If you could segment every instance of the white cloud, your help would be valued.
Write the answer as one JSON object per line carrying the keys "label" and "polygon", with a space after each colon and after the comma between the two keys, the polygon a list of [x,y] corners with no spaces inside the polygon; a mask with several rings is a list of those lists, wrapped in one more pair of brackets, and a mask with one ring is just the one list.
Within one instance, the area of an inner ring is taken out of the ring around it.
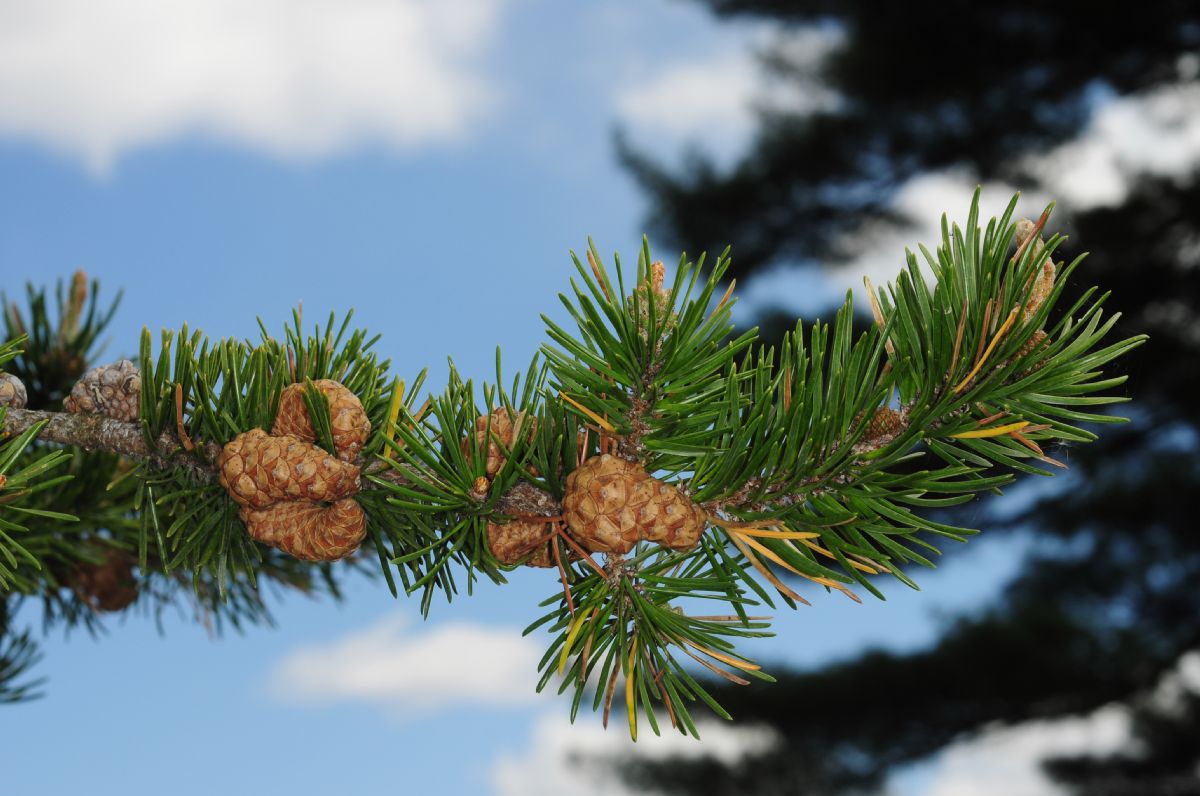
{"label": "white cloud", "polygon": [[[1188,175],[1200,162],[1200,84],[1173,84],[1148,93],[1110,100],[1101,106],[1080,137],[1026,163],[1044,178],[1045,189],[1023,193],[1018,215],[1036,218],[1052,197],[1058,199],[1065,210],[1075,211],[1122,202],[1137,175]],[[952,222],[963,223],[977,180],[966,171],[944,171],[919,175],[901,186],[892,205],[896,211],[913,220],[913,226],[898,229],[890,225],[866,225],[847,236],[843,244],[855,252],[851,261],[828,272],[836,288],[860,291],[864,274],[878,286],[893,280],[905,266],[904,250],[922,241],[932,253],[940,242],[940,218],[946,212]],[[981,198],[981,214],[984,219],[1000,213],[1018,187],[999,182],[985,184]]]}
{"label": "white cloud", "polygon": [[522,637],[518,629],[445,622],[418,633],[409,632],[406,619],[389,619],[327,645],[319,645],[295,650],[279,663],[270,679],[273,695],[285,701],[311,704],[358,701],[408,712],[434,711],[456,705],[501,706],[529,704],[537,699],[533,684],[541,651],[531,639]]}
{"label": "white cloud", "polygon": [[403,149],[462,138],[497,99],[480,59],[496,30],[500,3],[493,0],[216,0],[107,0],[11,0],[0,4],[0,135],[36,140],[83,159],[95,170],[105,170],[123,151],[182,135],[208,136],[286,158],[307,158],[339,152],[365,142]]}
{"label": "white cloud", "polygon": [[798,112],[813,111],[835,102],[835,97],[815,80],[815,72],[822,60],[845,40],[841,31],[827,27],[803,28],[779,39],[779,45],[788,52],[792,63],[813,73],[814,80],[790,83],[786,88],[763,80],[766,76],[755,55],[755,49],[767,40],[768,27],[750,28],[734,42],[716,52],[702,53],[692,58],[657,64],[630,77],[617,88],[614,102],[620,119],[632,127],[640,142],[657,154],[669,154],[686,144],[699,144],[718,157],[728,157],[739,152],[755,128],[755,105],[782,107]]}
{"label": "white cloud", "polygon": [[1029,162],[1035,170],[1046,174],[1053,191],[1074,209],[1080,210],[1098,206],[1112,206],[1122,202],[1133,178],[1141,174],[1160,176],[1188,176],[1200,160],[1200,84],[1193,82],[1165,86],[1147,93],[1114,99],[1101,106],[1079,138]]}
{"label": "white cloud", "polygon": [[768,749],[778,742],[778,737],[768,728],[706,721],[698,727],[703,740],[685,737],[667,727],[661,737],[653,735],[644,724],[637,743],[633,744],[625,733],[623,715],[605,731],[590,714],[585,714],[574,727],[558,714],[547,714],[536,720],[528,748],[518,755],[502,755],[492,764],[493,791],[501,796],[623,796],[636,793],[646,796],[651,792],[627,788],[606,758],[627,759],[632,756],[655,759],[676,756],[689,759],[712,757],[727,765],[736,762],[748,753]]}
{"label": "white cloud", "polygon": [[952,745],[938,759],[927,787],[921,791],[925,796],[1061,796],[1062,792],[1043,772],[1040,763],[1048,757],[1085,753],[1103,754],[1119,749],[1128,741],[1129,717],[1122,708],[1110,707],[1099,710],[1087,718],[1058,721],[1033,722],[1015,727],[988,731],[977,739]]}
{"label": "white cloud", "polygon": [[665,136],[671,146],[697,140],[722,149],[745,140],[753,128],[752,102],[758,83],[758,73],[748,53],[730,52],[717,57],[691,63],[672,64],[648,80],[622,88],[616,98],[617,111],[625,120],[649,135]]}
{"label": "white cloud", "polygon": [[[1084,754],[1102,756],[1118,751],[1138,751],[1131,733],[1130,711],[1124,705],[1108,705],[1084,717],[1048,721],[1037,721],[988,730],[975,738],[958,742],[950,746],[915,777],[900,776],[892,785],[895,793],[925,796],[1060,796],[1065,792],[1044,774],[1040,763],[1050,757]],[[1174,668],[1162,677],[1148,697],[1150,706],[1168,715],[1180,706],[1185,692],[1200,693],[1200,652],[1190,652],[1181,657]]]}

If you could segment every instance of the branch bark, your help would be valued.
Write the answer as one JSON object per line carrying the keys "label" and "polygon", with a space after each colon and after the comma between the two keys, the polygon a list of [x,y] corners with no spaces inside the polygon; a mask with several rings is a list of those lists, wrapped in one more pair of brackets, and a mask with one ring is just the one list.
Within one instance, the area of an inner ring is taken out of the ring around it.
{"label": "branch bark", "polygon": [[[117,420],[96,414],[56,412],[22,409],[8,409],[3,426],[4,437],[16,436],[44,420],[46,424],[37,437],[40,441],[80,447],[85,450],[106,452],[141,461],[147,461],[162,469],[183,468],[197,479],[206,483],[217,482],[215,463],[222,447],[214,442],[197,443],[197,452],[187,452],[175,435],[165,431],[159,436],[153,449],[148,445],[140,422]],[[546,516],[555,516],[561,513],[561,504],[549,493],[529,483],[521,482],[510,489],[500,500],[501,510],[506,513]],[[388,481],[402,481],[405,475],[395,469],[360,461],[364,474]],[[372,488],[371,479],[363,479],[364,488]]]}

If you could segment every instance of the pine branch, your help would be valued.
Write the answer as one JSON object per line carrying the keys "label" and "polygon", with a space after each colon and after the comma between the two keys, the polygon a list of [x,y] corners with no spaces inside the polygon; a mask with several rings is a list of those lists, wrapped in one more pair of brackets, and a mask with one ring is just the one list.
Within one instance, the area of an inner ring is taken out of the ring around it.
{"label": "pine branch", "polygon": [[[294,585],[311,584],[313,570],[335,591],[333,560],[372,550],[392,593],[417,594],[426,615],[437,592],[452,599],[461,576],[501,581],[517,565],[555,569],[556,591],[542,604],[548,611],[525,631],[545,627],[551,636],[538,686],[572,692],[572,718],[588,692],[607,723],[620,682],[632,736],[642,715],[658,733],[657,706],[677,731],[697,734],[689,704],[698,700],[726,718],[691,664],[733,682],[771,678],[736,648],[738,639],[771,635],[758,606],[809,604],[794,586],[798,578],[858,600],[857,586],[882,597],[875,580],[886,573],[913,587],[906,565],[933,566],[934,538],[962,541],[975,531],[933,521],[926,514],[1009,484],[1017,472],[1049,474],[1045,444],[1088,441],[1096,435],[1077,424],[1119,420],[1082,409],[1123,399],[1099,394],[1124,380],[1102,377],[1101,368],[1143,342],[1141,337],[1099,347],[1113,323],[1090,292],[1049,325],[1049,313],[1074,267],[1053,264],[1060,237],[1040,242],[1048,211],[1035,226],[1012,223],[1015,201],[981,231],[976,197],[964,230],[944,222],[942,246],[913,255],[895,283],[870,294],[876,325],[854,338],[850,296],[832,324],[798,325],[775,349],[755,348],[757,329],[733,334],[727,251],[710,267],[681,258],[671,283],[644,243],[631,287],[617,259],[611,272],[591,244],[563,303],[578,331],[545,319],[550,341],[507,388],[497,351],[495,382],[477,387],[451,367],[446,390],[416,405],[424,371],[407,388],[371,350],[377,340],[333,317],[306,335],[298,312],[282,338],[210,341],[188,327],[141,341],[138,421],[15,408],[3,418],[0,477],[22,456],[36,458],[0,488],[0,510],[38,518],[37,533],[0,515],[0,589],[10,581],[23,593],[58,591],[58,579],[32,574],[61,542],[66,516],[52,510],[70,479],[45,475],[69,455],[35,450],[46,442],[115,454],[125,466],[90,487],[90,497],[127,483],[118,500],[83,520],[89,539],[176,583],[186,574],[211,610],[255,614],[260,574]],[[35,299],[33,362],[56,362],[95,339],[97,326],[79,321],[82,293],[75,291],[55,332]],[[716,600],[720,610],[686,614],[680,601]],[[104,409],[85,389],[71,408]],[[15,344],[5,344],[0,363],[15,357]]]}
{"label": "pine branch", "polygon": [[[83,450],[115,454],[132,460],[149,462],[162,471],[182,470],[200,483],[216,483],[217,472],[214,464],[222,449],[214,442],[203,442],[203,459],[188,458],[186,449],[175,434],[165,431],[159,434],[153,447],[147,445],[141,421],[123,421],[95,414],[79,414],[22,409],[8,409],[2,424],[2,437],[16,436],[40,424],[36,437],[39,441],[77,447]],[[562,513],[561,502],[550,493],[527,482],[519,482],[499,498],[501,513],[552,516]],[[403,483],[406,479],[402,470],[377,464],[371,467],[365,460],[359,460],[369,478],[363,488],[378,488],[380,482]]]}

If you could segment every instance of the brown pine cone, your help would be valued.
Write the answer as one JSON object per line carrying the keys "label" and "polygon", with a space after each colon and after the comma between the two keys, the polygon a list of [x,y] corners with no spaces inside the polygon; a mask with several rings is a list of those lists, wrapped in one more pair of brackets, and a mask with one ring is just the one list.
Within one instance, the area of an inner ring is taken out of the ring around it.
{"label": "brown pine cone", "polygon": [[489,549],[498,562],[504,565],[511,565],[521,563],[533,567],[549,567],[554,566],[553,556],[547,536],[552,531],[547,521],[514,520],[504,524],[489,523],[487,527],[488,545]]}
{"label": "brown pine cone", "polygon": [[242,433],[225,445],[217,460],[218,478],[233,500],[241,505],[260,509],[282,500],[333,501],[352,496],[360,490],[360,471],[357,466],[334,458],[318,447],[292,436],[271,437],[259,428]]}
{"label": "brown pine cone", "polygon": [[[527,441],[531,441],[536,433],[536,417],[527,417],[525,411],[517,412],[515,424],[506,408],[497,408],[489,415],[480,416],[476,419],[474,438],[463,439],[462,446],[463,454],[469,457],[482,445],[488,430],[489,416],[491,436],[487,446],[485,470],[488,477],[493,478],[503,466],[506,460],[506,454],[501,445],[510,452],[513,448],[514,443],[523,433]],[[537,475],[536,469],[530,468],[531,474]]]}
{"label": "brown pine cone", "polygon": [[871,418],[867,423],[863,441],[874,442],[893,439],[906,427],[903,415],[898,411],[889,407],[881,407],[875,411]]}
{"label": "brown pine cone", "polygon": [[697,543],[707,524],[707,517],[702,509],[671,486],[649,476],[640,465],[608,454],[588,460],[568,476],[563,503],[565,520],[576,539],[589,551],[622,554],[629,552],[639,540],[653,541],[673,549],[688,549]]}
{"label": "brown pine cone", "polygon": [[[356,459],[369,437],[371,426],[359,398],[341,383],[330,379],[321,379],[313,382],[328,401],[333,440],[338,458],[348,462]],[[281,394],[279,407],[271,433],[276,436],[291,435],[308,442],[316,442],[316,434],[304,402],[305,384],[297,383],[286,387]]]}
{"label": "brown pine cone", "polygon": [[70,577],[70,586],[77,596],[96,611],[111,612],[124,610],[135,601],[138,595],[138,583],[133,573],[134,557],[121,551],[109,550],[103,563],[81,563]]}
{"label": "brown pine cone", "polygon": [[101,414],[117,420],[130,421],[136,420],[139,416],[140,372],[129,360],[124,359],[110,365],[94,368],[86,373],[74,386],[70,395],[64,399],[64,408],[67,412]]}
{"label": "brown pine cone", "polygon": [[16,409],[24,409],[27,403],[27,397],[26,388],[19,378],[12,374],[0,371],[0,406]]}
{"label": "brown pine cone", "polygon": [[[1028,357],[1047,345],[1048,335],[1045,331],[1039,329],[1034,332],[1026,342],[1022,345],[1017,354],[1018,358],[1023,358]],[[1040,367],[1043,363],[1040,359],[1034,367]]]}
{"label": "brown pine cone", "polygon": [[366,535],[365,514],[359,503],[351,498],[344,498],[327,506],[309,501],[292,501],[282,502],[261,510],[245,507],[240,510],[240,515],[251,537],[258,541],[272,546],[298,559],[309,561],[336,561],[347,557],[357,551]]}

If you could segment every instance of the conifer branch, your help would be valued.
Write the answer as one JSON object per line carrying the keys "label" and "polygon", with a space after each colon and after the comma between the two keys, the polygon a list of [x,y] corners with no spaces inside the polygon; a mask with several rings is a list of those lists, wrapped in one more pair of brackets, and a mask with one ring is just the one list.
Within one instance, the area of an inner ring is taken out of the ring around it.
{"label": "conifer branch", "polygon": [[[545,317],[550,341],[507,388],[497,351],[496,381],[477,387],[451,367],[445,391],[418,401],[424,371],[407,387],[371,349],[377,339],[334,318],[305,334],[298,311],[281,339],[211,341],[188,328],[141,340],[137,421],[44,410],[71,386],[43,380],[38,410],[9,409],[0,442],[0,588],[52,592],[60,585],[36,572],[60,550],[56,497],[78,505],[92,544],[112,548],[150,577],[160,571],[175,587],[185,572],[213,609],[255,615],[259,575],[300,586],[313,568],[335,590],[333,562],[361,549],[375,555],[392,594],[418,594],[426,615],[436,594],[455,596],[461,576],[504,582],[506,572],[521,565],[552,567],[556,589],[527,633],[544,626],[550,637],[538,686],[572,692],[572,718],[588,692],[607,717],[620,678],[632,736],[640,716],[658,733],[655,702],[678,732],[697,734],[690,710],[698,700],[728,718],[683,658],[738,683],[771,677],[736,649],[738,639],[771,635],[759,606],[811,604],[794,586],[797,578],[856,599],[860,587],[882,598],[877,580],[885,574],[913,587],[907,565],[931,566],[937,537],[963,542],[974,531],[930,520],[927,509],[958,505],[1010,483],[1018,472],[1048,475],[1046,446],[1095,438],[1082,424],[1120,420],[1088,409],[1124,399],[1102,393],[1123,383],[1100,368],[1143,342],[1142,336],[1100,346],[1114,322],[1090,290],[1051,324],[1047,318],[1076,262],[1060,268],[1051,259],[1063,240],[1039,241],[1043,224],[1014,224],[1015,198],[1001,217],[980,228],[977,195],[964,229],[944,223],[942,244],[920,264],[913,253],[896,281],[877,291],[868,284],[874,326],[855,338],[849,296],[832,324],[798,325],[774,348],[756,348],[757,329],[733,333],[727,251],[711,266],[681,258],[672,282],[644,242],[632,286],[627,288],[619,259],[611,272],[591,243],[562,302],[578,329],[572,332]],[[0,365],[12,361],[19,375],[59,372],[45,363],[82,363],[100,328],[80,313],[85,296],[78,278],[55,329],[37,300],[29,326],[38,332],[29,352],[16,361],[17,342],[0,344]],[[65,497],[69,477],[52,473],[72,455],[35,444],[46,442],[110,454],[137,465],[99,471],[80,496]],[[689,616],[677,601],[718,600],[728,608]],[[83,392],[70,408],[100,406]]]}
{"label": "conifer branch", "polygon": [[[151,448],[146,442],[140,421],[123,421],[99,415],[10,408],[3,420],[2,438],[16,436],[40,424],[36,437],[38,441],[77,447],[86,451],[108,453],[139,461],[147,461],[163,471],[183,470],[201,483],[216,483],[217,472],[214,464],[222,447],[210,441],[202,444],[203,456],[208,462],[192,457],[174,433],[165,431],[158,435],[155,446]],[[561,513],[561,503],[548,492],[527,482],[518,482],[499,499],[500,512],[508,514],[554,516]],[[366,475],[387,482],[398,483],[404,480],[403,471],[380,463],[368,463],[361,461]],[[369,478],[364,488],[372,488]]]}

